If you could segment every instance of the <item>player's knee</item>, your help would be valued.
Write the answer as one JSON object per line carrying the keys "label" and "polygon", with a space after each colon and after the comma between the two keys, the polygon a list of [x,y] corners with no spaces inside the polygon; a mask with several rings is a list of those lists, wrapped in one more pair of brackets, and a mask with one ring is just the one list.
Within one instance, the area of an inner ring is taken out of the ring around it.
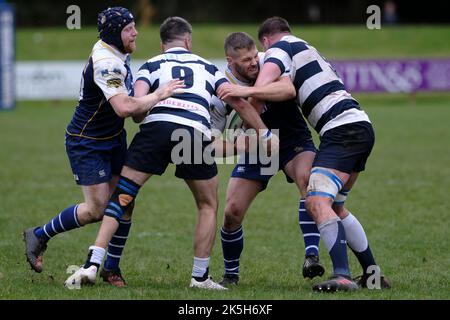
{"label": "player's knee", "polygon": [[135,200],[140,188],[138,184],[131,180],[124,177],[121,177],[116,188],[113,193],[109,201],[105,210],[105,215],[109,216],[119,221],[123,219],[127,219],[131,218],[131,212],[133,211]]}
{"label": "player's knee", "polygon": [[349,213],[350,212],[346,209],[344,205],[337,205],[334,203],[332,207],[337,216],[341,219],[343,219],[347,217]]}
{"label": "player's knee", "polygon": [[305,201],[305,207],[308,212],[313,216],[317,214],[321,211],[322,207],[322,205],[321,201],[319,201],[320,199],[315,198],[307,197]]}
{"label": "player's knee", "polygon": [[86,212],[91,222],[96,222],[102,220],[103,215],[106,207],[106,203],[102,201],[97,199],[87,204],[87,212]]}
{"label": "player's knee", "polygon": [[218,200],[213,197],[207,197],[209,198],[204,198],[200,200],[197,202],[197,206],[200,211],[212,211],[216,212],[218,207]]}
{"label": "player's knee", "polygon": [[132,201],[126,209],[123,216],[122,217],[123,220],[131,220],[131,219],[133,212],[135,204],[135,201]]}
{"label": "player's knee", "polygon": [[225,216],[231,216],[229,217],[237,216],[241,216],[243,211],[239,205],[234,201],[228,201],[225,208]]}
{"label": "player's knee", "polygon": [[243,219],[245,212],[239,204],[233,201],[227,201],[226,208],[225,206],[224,221],[225,227],[233,225],[240,225]]}

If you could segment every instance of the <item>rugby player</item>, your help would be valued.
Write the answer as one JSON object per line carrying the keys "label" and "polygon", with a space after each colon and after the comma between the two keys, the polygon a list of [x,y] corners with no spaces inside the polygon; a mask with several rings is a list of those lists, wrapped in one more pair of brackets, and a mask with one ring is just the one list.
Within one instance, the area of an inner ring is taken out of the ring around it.
{"label": "rugby player", "polygon": [[[344,206],[345,201],[360,172],[365,169],[365,164],[374,144],[374,132],[368,116],[361,108],[356,100],[347,92],[343,83],[330,63],[321,56],[316,49],[303,40],[292,35],[288,22],[280,16],[266,19],[259,27],[258,38],[265,51],[264,63],[254,87],[231,86],[220,91],[218,97],[253,97],[261,100],[267,97],[262,88],[282,76],[291,80],[297,92],[297,100],[305,117],[320,136],[320,145],[312,167],[307,190],[306,207],[314,219],[330,255],[333,265],[333,274],[331,278],[313,286],[313,291],[329,292],[354,290],[368,285],[371,267],[377,267],[362,225]],[[350,273],[346,248],[347,242],[362,266],[363,275],[354,281]],[[380,283],[381,288],[390,288],[390,282],[381,274]],[[260,111],[262,103],[255,103]]]}
{"label": "rugby player", "polygon": [[[237,284],[239,280],[239,272],[240,258],[244,245],[244,239],[242,222],[249,207],[258,194],[266,188],[271,177],[279,170],[283,170],[289,183],[295,182],[301,194],[299,213],[299,224],[304,236],[306,254],[302,272],[304,277],[312,278],[323,275],[324,267],[319,263],[318,250],[320,235],[316,225],[305,209],[304,202],[309,175],[316,150],[309,130],[294,99],[279,103],[267,103],[261,117],[269,129],[278,129],[280,141],[279,163],[275,171],[271,174],[264,174],[262,168],[267,167],[260,162],[251,163],[249,155],[242,155],[233,171],[228,185],[223,225],[221,229],[221,235],[225,272],[221,285]],[[243,86],[252,86],[256,80],[260,69],[260,57],[265,55],[258,52],[255,43],[249,35],[243,32],[237,32],[229,35],[225,40],[224,46],[226,58],[228,63],[225,74],[231,83]],[[224,110],[223,115],[228,110],[216,102],[215,110]]]}
{"label": "rugby player", "polygon": [[[43,257],[48,241],[56,235],[101,220],[110,196],[116,185],[125,159],[126,147],[126,133],[124,129],[124,118],[139,115],[146,112],[159,101],[168,97],[177,89],[183,87],[182,80],[176,80],[150,94],[138,98],[132,97],[133,80],[129,65],[130,54],[135,51],[137,32],[133,16],[127,9],[120,7],[111,7],[98,14],[98,28],[100,40],[95,44],[82,74],[79,102],[72,119],[67,127],[65,141],[66,149],[76,183],[81,186],[85,201],[65,209],[43,226],[30,228],[24,231],[27,260],[34,271],[41,273],[43,268]],[[119,267],[120,258],[131,226],[131,221],[122,219],[108,249],[108,255],[101,275],[104,280],[116,286],[125,286]]]}

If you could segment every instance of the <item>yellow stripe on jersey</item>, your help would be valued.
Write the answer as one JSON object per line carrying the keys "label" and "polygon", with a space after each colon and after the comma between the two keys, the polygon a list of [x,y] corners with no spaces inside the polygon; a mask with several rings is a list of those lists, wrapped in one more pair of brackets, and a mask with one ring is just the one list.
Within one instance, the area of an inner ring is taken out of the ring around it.
{"label": "yellow stripe on jersey", "polygon": [[225,74],[228,80],[233,84],[237,84],[236,80],[235,79],[234,75],[232,75],[230,71],[227,69],[226,71],[225,69]]}
{"label": "yellow stripe on jersey", "polygon": [[117,136],[122,133],[123,129],[123,127],[119,132],[111,136],[98,138],[99,137],[93,137],[87,136],[80,134],[76,134],[70,133],[66,128],[66,133],[71,136],[84,138],[94,140],[106,140],[111,139]]}
{"label": "yellow stripe on jersey", "polygon": [[98,106],[97,109],[92,116],[86,123],[83,127],[80,133],[80,135],[83,135],[83,133],[85,130],[87,126],[93,119],[100,109],[102,105],[105,100],[105,98],[103,97]]}
{"label": "yellow stripe on jersey", "polygon": [[102,105],[105,101],[105,98],[103,97],[98,106],[96,111],[86,123],[79,134],[75,134],[70,132],[66,129],[66,133],[71,136],[73,136],[85,138],[95,140],[107,140],[115,137],[119,135],[123,130],[123,128],[117,133],[111,136],[98,138],[99,137],[92,137],[84,135],[83,133],[88,125],[93,119],[99,111]]}

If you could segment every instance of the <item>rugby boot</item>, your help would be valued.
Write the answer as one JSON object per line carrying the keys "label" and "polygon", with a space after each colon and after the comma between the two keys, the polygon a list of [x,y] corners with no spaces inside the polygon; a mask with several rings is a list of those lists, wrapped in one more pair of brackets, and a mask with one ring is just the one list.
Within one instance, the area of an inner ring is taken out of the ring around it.
{"label": "rugby boot", "polygon": [[320,262],[318,256],[313,255],[309,255],[307,256],[306,256],[303,264],[302,273],[304,278],[308,278],[312,279],[317,276],[322,277],[325,271],[325,270],[323,266]]}
{"label": "rugby boot", "polygon": [[91,285],[95,284],[98,269],[96,265],[92,265],[85,269],[83,265],[65,281],[64,286],[69,289],[80,289],[82,284],[83,285]]}
{"label": "rugby boot", "polygon": [[341,291],[350,291],[357,290],[358,286],[350,277],[341,275],[333,275],[332,277],[325,281],[319,283],[313,286],[313,291],[331,293]]}
{"label": "rugby boot", "polygon": [[121,270],[119,269],[113,270],[109,270],[102,268],[100,275],[104,282],[107,282],[112,285],[118,287],[126,287],[127,283],[126,282],[121,274]]}
{"label": "rugby boot", "polygon": [[37,237],[34,232],[35,228],[28,228],[23,233],[23,239],[25,243],[25,254],[28,262],[33,270],[39,273],[41,273],[43,269],[43,254],[47,248],[46,241],[42,239]]}
{"label": "rugby boot", "polygon": [[[369,274],[363,274],[353,279],[360,288],[368,288],[367,283],[368,280],[371,275]],[[379,288],[375,287],[373,288],[376,289],[390,289],[391,287],[391,283],[389,279],[383,275],[380,275],[380,279]]]}
{"label": "rugby boot", "polygon": [[218,283],[221,285],[225,287],[233,286],[234,285],[238,285],[239,279],[239,275],[235,274],[224,274],[223,279]]}
{"label": "rugby boot", "polygon": [[190,288],[197,288],[211,290],[228,290],[227,288],[213,281],[211,276],[209,276],[206,280],[202,281],[197,281],[196,279],[192,278],[191,279]]}

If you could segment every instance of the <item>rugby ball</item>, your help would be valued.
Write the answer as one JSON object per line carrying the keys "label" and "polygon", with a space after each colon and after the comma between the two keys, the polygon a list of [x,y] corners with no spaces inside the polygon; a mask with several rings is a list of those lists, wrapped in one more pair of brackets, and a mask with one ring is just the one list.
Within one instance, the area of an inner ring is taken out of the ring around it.
{"label": "rugby ball", "polygon": [[242,134],[245,129],[244,128],[244,124],[238,113],[234,110],[232,110],[230,114],[227,117],[227,119],[225,129],[225,135],[228,142],[234,143],[235,140],[238,135]]}

